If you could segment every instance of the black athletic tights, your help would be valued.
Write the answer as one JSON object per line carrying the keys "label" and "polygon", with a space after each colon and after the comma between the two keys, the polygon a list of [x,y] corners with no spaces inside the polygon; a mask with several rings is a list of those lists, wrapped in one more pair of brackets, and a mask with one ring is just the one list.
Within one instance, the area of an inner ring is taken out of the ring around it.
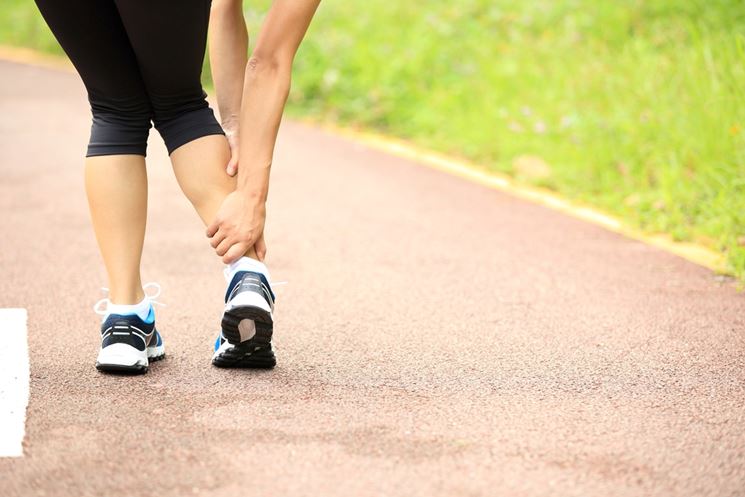
{"label": "black athletic tights", "polygon": [[205,49],[211,0],[36,0],[39,9],[59,42],[73,63],[87,88],[93,119],[87,156],[126,154],[145,155],[149,129],[152,121],[166,143],[169,154],[181,145],[203,136],[223,133],[206,101],[200,78]]}

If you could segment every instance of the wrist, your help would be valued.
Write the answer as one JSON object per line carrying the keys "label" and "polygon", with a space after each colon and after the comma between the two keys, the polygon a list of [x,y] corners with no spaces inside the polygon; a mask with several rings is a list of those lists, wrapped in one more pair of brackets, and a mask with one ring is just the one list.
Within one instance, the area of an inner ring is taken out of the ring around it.
{"label": "wrist", "polygon": [[261,207],[266,203],[268,190],[265,188],[257,188],[256,185],[246,185],[244,186],[239,184],[236,191],[244,198],[247,203],[254,207]]}
{"label": "wrist", "polygon": [[242,159],[241,166],[238,171],[236,189],[241,192],[244,197],[255,203],[261,203],[266,202],[269,186],[269,179],[271,167],[271,160],[264,161],[258,160],[254,156],[246,159]]}
{"label": "wrist", "polygon": [[229,131],[234,133],[237,132],[239,124],[239,114],[228,114],[226,117],[221,119],[221,125],[223,129],[227,132]]}
{"label": "wrist", "polygon": [[249,203],[255,207],[262,207],[266,204],[267,198],[267,191],[264,189],[259,189],[254,188],[242,190]]}

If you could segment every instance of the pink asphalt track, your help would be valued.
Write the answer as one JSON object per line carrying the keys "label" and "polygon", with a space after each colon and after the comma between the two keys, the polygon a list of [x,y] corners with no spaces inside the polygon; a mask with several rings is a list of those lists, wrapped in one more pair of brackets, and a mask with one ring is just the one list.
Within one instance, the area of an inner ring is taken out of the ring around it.
{"label": "pink asphalt track", "polygon": [[94,370],[99,320],[91,308],[106,281],[88,218],[81,165],[90,122],[83,89],[75,75],[11,63],[0,63],[0,306],[28,308],[32,391],[26,425],[25,458],[0,460],[0,496],[424,496],[745,496],[745,299],[732,282],[674,256],[560,214],[292,122],[282,125],[273,174],[267,233],[272,277],[290,282],[278,290],[275,337],[279,365],[272,371],[219,370],[210,366],[211,345],[218,330],[224,282],[220,264],[207,244],[201,223],[177,188],[160,139],[153,135],[150,147],[150,212],[142,276],[164,286],[157,320],[166,342],[168,358],[140,377],[106,376]]}

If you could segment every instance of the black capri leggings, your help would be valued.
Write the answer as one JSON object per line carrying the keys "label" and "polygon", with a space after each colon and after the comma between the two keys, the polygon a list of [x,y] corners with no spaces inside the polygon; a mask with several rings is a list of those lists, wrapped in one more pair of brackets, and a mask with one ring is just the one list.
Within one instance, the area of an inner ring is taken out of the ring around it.
{"label": "black capri leggings", "polygon": [[211,0],[35,0],[50,28],[78,71],[87,89],[93,118],[87,156],[127,154],[146,155],[147,138],[152,121],[166,143],[169,154],[182,145],[202,136],[224,133],[206,101],[200,78],[205,49]]}

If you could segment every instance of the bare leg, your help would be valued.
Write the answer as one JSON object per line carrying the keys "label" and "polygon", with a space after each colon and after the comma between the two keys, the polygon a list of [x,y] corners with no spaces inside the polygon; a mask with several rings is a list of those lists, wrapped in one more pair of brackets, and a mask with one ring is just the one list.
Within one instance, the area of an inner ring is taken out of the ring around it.
{"label": "bare leg", "polygon": [[[177,180],[182,190],[194,207],[205,225],[212,222],[225,197],[236,189],[235,178],[229,177],[225,169],[231,156],[225,135],[209,135],[190,142],[176,149],[170,156]],[[245,254],[249,257],[258,258],[253,247]]]}
{"label": "bare leg", "polygon": [[139,155],[112,155],[87,158],[85,164],[85,183],[92,221],[95,233],[108,275],[111,302],[118,304],[136,304],[144,298],[140,274],[140,266],[146,223],[147,199],[147,176],[144,157]]}

